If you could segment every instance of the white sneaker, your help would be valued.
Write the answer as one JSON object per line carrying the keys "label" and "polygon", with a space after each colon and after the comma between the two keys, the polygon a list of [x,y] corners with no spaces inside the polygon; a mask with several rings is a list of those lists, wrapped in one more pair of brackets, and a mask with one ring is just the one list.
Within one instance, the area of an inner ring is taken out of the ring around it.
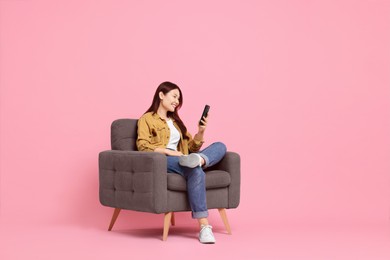
{"label": "white sneaker", "polygon": [[190,153],[192,154],[180,156],[179,160],[179,164],[182,166],[188,167],[190,168],[194,168],[198,166],[201,166],[201,159],[202,159],[200,155],[196,153]]}
{"label": "white sneaker", "polygon": [[201,228],[199,235],[199,241],[204,244],[214,244],[216,241],[212,231],[212,226],[208,225],[202,225]]}

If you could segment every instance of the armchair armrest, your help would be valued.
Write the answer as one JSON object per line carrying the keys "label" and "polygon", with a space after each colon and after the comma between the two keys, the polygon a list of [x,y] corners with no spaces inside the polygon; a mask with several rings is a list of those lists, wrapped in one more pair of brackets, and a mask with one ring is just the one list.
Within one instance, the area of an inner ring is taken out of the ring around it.
{"label": "armchair armrest", "polygon": [[209,168],[208,170],[221,170],[225,171],[229,173],[231,178],[231,182],[228,189],[229,203],[229,208],[234,208],[238,207],[240,200],[240,185],[241,181],[240,166],[240,158],[239,154],[234,152],[228,151],[220,162],[214,166]]}
{"label": "armchair armrest", "polygon": [[167,163],[166,156],[162,154],[151,152],[127,151],[110,150],[99,153],[99,198],[102,205],[108,206],[116,208],[127,209],[145,212],[160,213],[166,212],[167,204]]}

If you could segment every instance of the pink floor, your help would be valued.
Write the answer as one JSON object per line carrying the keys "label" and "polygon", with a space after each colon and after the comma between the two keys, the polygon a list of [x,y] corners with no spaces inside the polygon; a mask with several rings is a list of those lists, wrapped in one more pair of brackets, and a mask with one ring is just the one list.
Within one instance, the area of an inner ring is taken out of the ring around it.
{"label": "pink floor", "polygon": [[390,260],[390,249],[389,228],[387,224],[379,225],[375,224],[345,225],[282,225],[266,223],[240,223],[231,218],[233,235],[226,234],[223,226],[215,214],[211,218],[214,224],[214,231],[217,241],[216,245],[203,245],[198,242],[196,236],[197,230],[195,224],[186,213],[180,213],[176,215],[176,226],[171,228],[167,242],[161,241],[161,228],[162,216],[157,215],[145,214],[145,221],[138,223],[131,222],[133,217],[139,218],[143,213],[126,212],[119,217],[113,231],[108,232],[104,223],[65,225],[56,224],[37,226],[8,226],[3,221],[1,225],[0,240],[1,244],[0,259],[74,259],[74,257],[88,259],[114,259],[118,257],[122,259],[151,259],[155,258],[172,259],[319,259],[335,260],[340,259],[365,259],[370,260],[379,259]]}

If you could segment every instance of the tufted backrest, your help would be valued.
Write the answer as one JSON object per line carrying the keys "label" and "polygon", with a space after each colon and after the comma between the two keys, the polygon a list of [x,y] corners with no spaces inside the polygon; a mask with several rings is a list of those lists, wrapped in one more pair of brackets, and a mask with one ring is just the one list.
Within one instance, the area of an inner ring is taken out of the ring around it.
{"label": "tufted backrest", "polygon": [[112,122],[111,128],[111,150],[126,150],[135,151],[137,150],[136,146],[137,134],[137,125],[138,119],[119,119]]}

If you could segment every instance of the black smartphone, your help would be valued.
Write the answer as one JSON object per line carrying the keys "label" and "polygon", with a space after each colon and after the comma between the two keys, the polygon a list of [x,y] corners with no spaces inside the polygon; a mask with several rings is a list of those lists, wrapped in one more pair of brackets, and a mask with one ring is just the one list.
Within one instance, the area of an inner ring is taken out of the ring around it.
{"label": "black smartphone", "polygon": [[202,125],[204,124],[200,121],[203,120],[203,117],[207,117],[210,107],[209,105],[205,105],[202,115],[202,116],[199,122],[200,125]]}

